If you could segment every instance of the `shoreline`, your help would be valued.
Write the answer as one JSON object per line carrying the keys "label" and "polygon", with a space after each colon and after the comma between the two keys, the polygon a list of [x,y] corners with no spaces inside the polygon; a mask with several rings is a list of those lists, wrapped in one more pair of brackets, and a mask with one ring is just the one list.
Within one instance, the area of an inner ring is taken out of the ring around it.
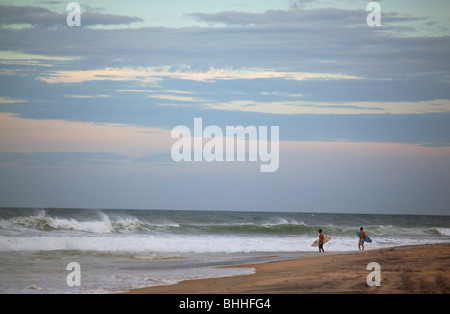
{"label": "shoreline", "polygon": [[[343,253],[327,253],[317,256],[296,258],[262,263],[231,266],[226,268],[255,268],[254,274],[214,278],[186,280],[173,285],[155,286],[131,289],[124,294],[316,294],[325,293],[329,294],[338,293],[363,294],[368,293],[395,294],[414,293],[429,294],[450,293],[450,243],[412,245]],[[373,261],[380,265],[380,286],[369,286],[366,281],[373,269],[367,270],[367,265]]]}

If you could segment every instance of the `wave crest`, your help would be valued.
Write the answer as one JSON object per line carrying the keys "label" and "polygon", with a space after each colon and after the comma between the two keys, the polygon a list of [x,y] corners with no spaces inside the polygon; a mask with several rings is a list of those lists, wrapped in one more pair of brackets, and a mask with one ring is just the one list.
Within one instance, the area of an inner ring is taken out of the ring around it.
{"label": "wave crest", "polygon": [[47,215],[45,211],[41,210],[37,215],[25,217],[23,216],[0,220],[1,226],[8,229],[23,228],[41,231],[48,231],[69,230],[86,232],[91,233],[98,233],[102,234],[126,232],[133,232],[145,229],[145,226],[136,217],[119,217],[115,220],[111,220],[109,216],[100,211],[98,214],[98,218],[86,220],[66,217],[67,218],[52,217]]}

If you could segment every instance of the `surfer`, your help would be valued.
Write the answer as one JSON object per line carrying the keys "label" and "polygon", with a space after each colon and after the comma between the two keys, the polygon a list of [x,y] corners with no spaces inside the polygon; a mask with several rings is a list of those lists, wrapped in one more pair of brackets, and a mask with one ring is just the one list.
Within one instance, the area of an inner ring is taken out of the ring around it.
{"label": "surfer", "polygon": [[325,253],[323,248],[324,240],[324,236],[322,232],[322,229],[319,229],[319,253],[323,252],[324,253]]}
{"label": "surfer", "polygon": [[364,230],[363,232],[363,227],[360,227],[359,241],[358,246],[359,250],[364,250],[365,234]]}

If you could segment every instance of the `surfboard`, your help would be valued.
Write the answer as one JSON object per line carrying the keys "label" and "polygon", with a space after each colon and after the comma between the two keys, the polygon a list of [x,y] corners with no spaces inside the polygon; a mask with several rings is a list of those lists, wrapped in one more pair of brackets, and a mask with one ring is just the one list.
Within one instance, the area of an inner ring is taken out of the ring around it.
{"label": "surfboard", "polygon": [[[311,246],[314,247],[318,247],[319,243],[319,239],[318,239],[312,243]],[[326,236],[328,235],[324,236],[324,240],[323,243],[327,243],[331,238],[331,236]]]}
{"label": "surfboard", "polygon": [[[371,238],[366,235],[365,234],[364,241],[370,243],[372,242]],[[358,237],[359,239],[360,235],[360,232],[358,232],[360,231],[356,232],[356,234]]]}

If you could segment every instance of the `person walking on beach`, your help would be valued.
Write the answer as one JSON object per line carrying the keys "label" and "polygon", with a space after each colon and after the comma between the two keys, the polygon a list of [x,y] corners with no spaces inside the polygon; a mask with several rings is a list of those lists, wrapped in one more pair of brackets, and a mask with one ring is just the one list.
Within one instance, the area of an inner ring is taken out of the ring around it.
{"label": "person walking on beach", "polygon": [[323,248],[324,240],[324,236],[322,232],[322,229],[319,229],[319,253],[323,252],[324,253],[325,253]]}
{"label": "person walking on beach", "polygon": [[364,250],[365,233],[363,230],[363,227],[360,227],[360,231],[359,240],[358,246],[359,250]]}

